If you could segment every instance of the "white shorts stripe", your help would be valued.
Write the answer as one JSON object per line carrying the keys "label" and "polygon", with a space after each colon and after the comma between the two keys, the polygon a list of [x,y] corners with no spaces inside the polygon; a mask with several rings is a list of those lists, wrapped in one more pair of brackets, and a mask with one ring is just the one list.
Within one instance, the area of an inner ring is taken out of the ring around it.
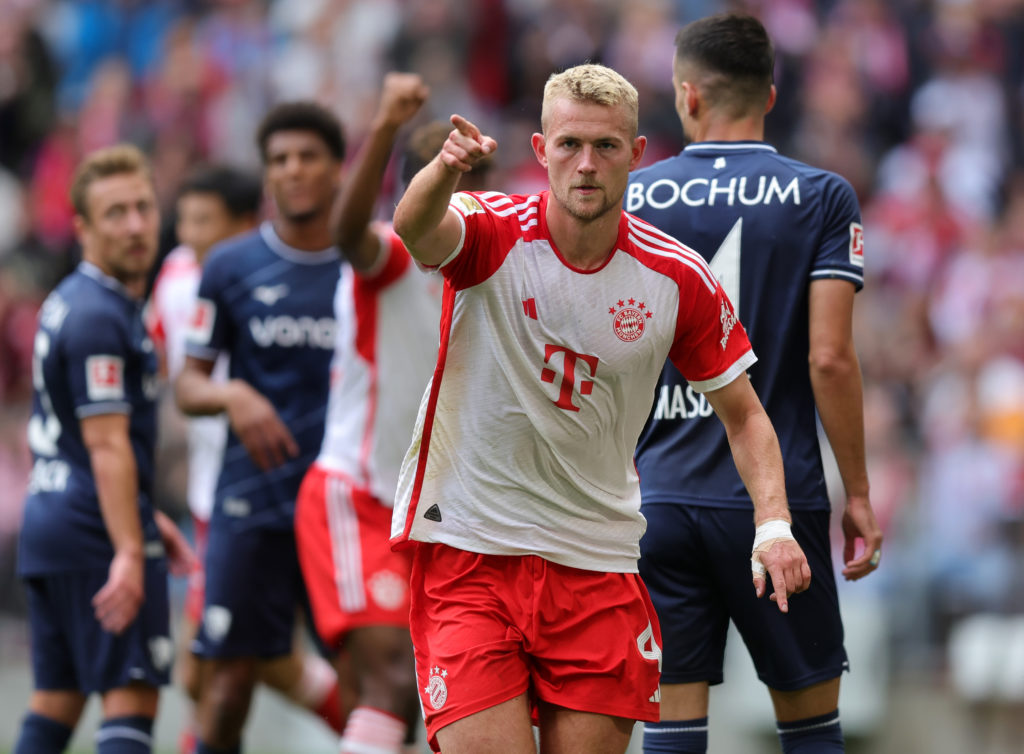
{"label": "white shorts stripe", "polygon": [[346,612],[359,612],[366,609],[366,600],[362,570],[361,545],[359,535],[358,520],[348,485],[336,477],[328,475],[326,479],[325,501],[334,570],[334,576],[340,607]]}

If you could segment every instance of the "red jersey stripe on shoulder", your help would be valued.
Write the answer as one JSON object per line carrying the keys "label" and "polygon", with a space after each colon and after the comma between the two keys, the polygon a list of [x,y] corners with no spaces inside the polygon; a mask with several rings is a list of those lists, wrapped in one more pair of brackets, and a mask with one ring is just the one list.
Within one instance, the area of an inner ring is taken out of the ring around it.
{"label": "red jersey stripe on shoulder", "polygon": [[702,255],[682,242],[651,224],[627,213],[626,214],[630,229],[637,235],[645,240],[666,250],[675,250],[691,259],[705,270],[713,278],[710,267]]}
{"label": "red jersey stripe on shoulder", "polygon": [[706,265],[702,263],[702,258],[698,260],[693,258],[694,252],[687,254],[678,248],[658,246],[650,244],[631,231],[627,235],[628,241],[640,251],[680,264],[694,271],[710,293],[714,294],[717,289],[717,281]]}

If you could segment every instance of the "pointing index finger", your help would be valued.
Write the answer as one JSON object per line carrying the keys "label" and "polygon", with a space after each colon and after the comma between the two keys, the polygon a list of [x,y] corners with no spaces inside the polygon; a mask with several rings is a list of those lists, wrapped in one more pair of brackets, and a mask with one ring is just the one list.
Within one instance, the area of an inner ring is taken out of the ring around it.
{"label": "pointing index finger", "polygon": [[482,135],[477,126],[465,118],[457,114],[453,114],[450,119],[452,124],[460,133],[478,142],[482,140]]}

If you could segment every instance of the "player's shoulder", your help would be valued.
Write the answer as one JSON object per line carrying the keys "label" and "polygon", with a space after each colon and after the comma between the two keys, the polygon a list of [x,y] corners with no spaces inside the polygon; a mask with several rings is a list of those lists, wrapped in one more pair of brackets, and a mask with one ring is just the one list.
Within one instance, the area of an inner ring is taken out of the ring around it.
{"label": "player's shoulder", "polygon": [[712,292],[716,290],[716,282],[707,262],[701,254],[672,236],[646,221],[628,212],[623,212],[627,229],[627,242],[621,250],[633,257],[645,267],[653,271],[672,278],[677,282],[698,281]]}
{"label": "player's shoulder", "polygon": [[669,156],[659,160],[649,165],[637,169],[630,172],[629,179],[630,182],[647,182],[667,175],[669,176],[677,174],[680,166],[686,158],[684,151],[678,154]]}
{"label": "player's shoulder", "polygon": [[475,192],[459,192],[453,195],[451,206],[465,216],[482,213],[487,213],[502,218],[522,217],[536,211],[541,202],[542,194],[508,194],[494,191],[479,191]]}
{"label": "player's shoulder", "polygon": [[254,229],[221,241],[212,247],[203,263],[203,270],[247,266],[254,257],[266,254],[267,246],[258,230]]}
{"label": "player's shoulder", "polygon": [[854,196],[854,189],[848,180],[836,172],[809,164],[798,159],[777,153],[770,156],[774,162],[789,169],[823,193],[832,194],[839,193]]}
{"label": "player's shoulder", "polygon": [[76,350],[87,349],[94,343],[120,343],[126,338],[135,317],[139,315],[139,309],[117,282],[96,271],[80,268],[68,275],[47,297],[40,311],[39,320],[40,326],[57,336],[59,342],[70,343]]}

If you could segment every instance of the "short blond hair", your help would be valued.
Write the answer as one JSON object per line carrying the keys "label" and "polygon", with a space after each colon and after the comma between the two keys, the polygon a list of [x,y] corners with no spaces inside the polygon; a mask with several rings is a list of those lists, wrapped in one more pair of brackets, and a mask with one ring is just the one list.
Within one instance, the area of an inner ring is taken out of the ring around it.
{"label": "short blond hair", "polygon": [[152,183],[152,173],[148,160],[139,148],[130,144],[118,144],[91,152],[84,158],[75,170],[70,189],[70,199],[76,214],[88,219],[88,211],[86,196],[89,186],[97,180],[120,174],[142,174]]}
{"label": "short blond hair", "polygon": [[620,74],[611,68],[598,64],[583,64],[549,76],[544,89],[541,118],[542,130],[546,130],[550,106],[556,99],[570,99],[574,101],[591,103],[612,107],[621,105],[626,109],[630,119],[629,125],[632,135],[636,137],[638,130],[638,94],[636,88]]}

